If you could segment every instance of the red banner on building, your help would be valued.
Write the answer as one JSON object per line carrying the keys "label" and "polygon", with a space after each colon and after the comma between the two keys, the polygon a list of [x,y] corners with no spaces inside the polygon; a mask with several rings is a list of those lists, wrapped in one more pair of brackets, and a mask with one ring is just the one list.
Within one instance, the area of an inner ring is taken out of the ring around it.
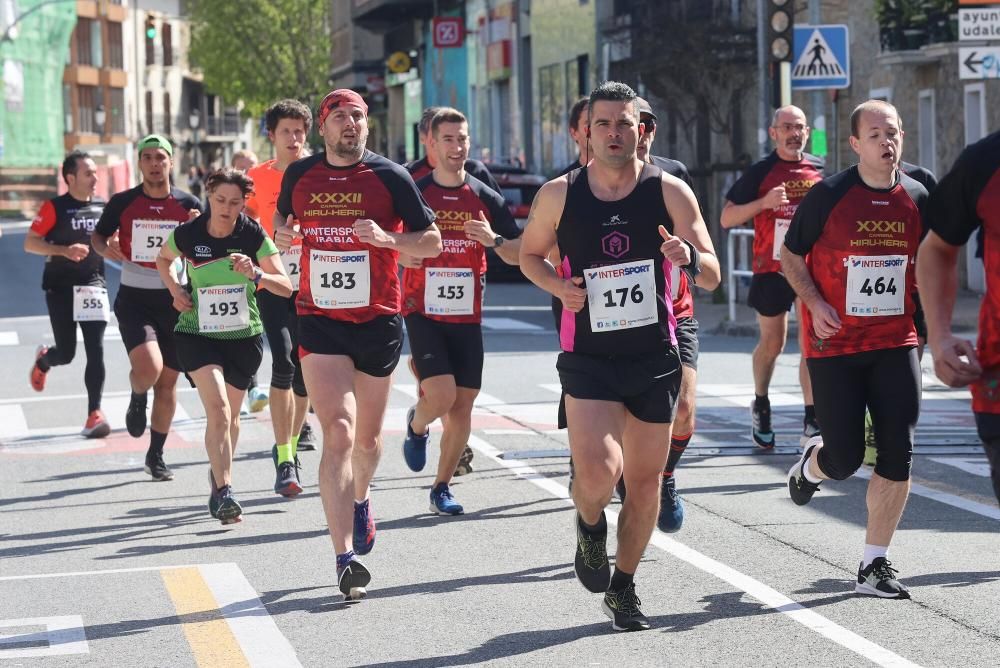
{"label": "red banner on building", "polygon": [[461,17],[434,17],[432,22],[433,44],[434,48],[451,48],[462,47],[464,40],[464,26]]}

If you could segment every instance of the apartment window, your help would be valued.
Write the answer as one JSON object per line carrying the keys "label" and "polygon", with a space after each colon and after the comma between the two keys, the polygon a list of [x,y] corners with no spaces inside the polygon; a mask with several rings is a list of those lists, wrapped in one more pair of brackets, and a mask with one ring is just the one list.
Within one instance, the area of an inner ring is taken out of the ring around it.
{"label": "apartment window", "polygon": [[75,30],[76,54],[76,64],[90,66],[94,65],[93,60],[93,52],[91,40],[93,32],[92,29],[93,20],[85,18],[79,18]]}
{"label": "apartment window", "polygon": [[72,106],[72,88],[70,84],[63,84],[63,100],[64,122],[65,127],[64,132],[68,133],[72,133],[75,127]]}
{"label": "apartment window", "polygon": [[919,164],[932,172],[936,172],[936,128],[935,91],[931,89],[918,91],[918,154]]}
{"label": "apartment window", "polygon": [[108,44],[108,66],[119,70],[124,69],[122,23],[110,22],[107,24],[108,32],[107,40]]}
{"label": "apartment window", "polygon": [[103,52],[102,25],[100,21],[95,20],[91,20],[89,28],[90,30],[90,47],[91,51],[90,64],[99,68],[103,67]]}
{"label": "apartment window", "polygon": [[163,66],[169,66],[173,65],[172,43],[172,28],[170,23],[164,22],[161,28],[161,35],[163,54]]}
{"label": "apartment window", "polygon": [[146,134],[154,133],[153,124],[153,92],[147,92],[145,96],[145,110]]}
{"label": "apartment window", "polygon": [[171,108],[170,95],[168,92],[164,92],[163,97],[163,130],[165,134],[169,136],[171,133]]}
{"label": "apartment window", "polygon": [[108,129],[110,134],[119,135],[126,135],[125,120],[125,102],[124,89],[118,88],[111,88],[108,93],[108,103],[107,115],[109,127]]}
{"label": "apartment window", "polygon": [[985,87],[983,83],[965,85],[964,92],[965,126],[965,140],[967,145],[977,141],[986,135]]}
{"label": "apartment window", "polygon": [[98,97],[97,96],[97,88],[93,86],[81,86],[78,86],[78,112],[77,116],[78,122],[79,132],[84,133],[97,133],[95,114]]}
{"label": "apartment window", "polygon": [[878,88],[870,89],[869,99],[886,101],[887,102],[892,103],[892,87],[884,87],[882,88]]}

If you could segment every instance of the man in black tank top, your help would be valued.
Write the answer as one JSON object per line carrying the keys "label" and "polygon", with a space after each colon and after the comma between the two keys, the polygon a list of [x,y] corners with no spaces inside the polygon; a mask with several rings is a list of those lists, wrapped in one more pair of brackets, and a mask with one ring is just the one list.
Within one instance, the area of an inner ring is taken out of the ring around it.
{"label": "man in black tank top", "polygon": [[[538,286],[561,299],[563,306],[560,327],[561,352],[557,365],[563,389],[575,475],[572,493],[578,513],[575,571],[582,584],[593,593],[604,593],[603,609],[617,630],[648,629],[632,579],[657,519],[661,472],[666,461],[674,410],[681,379],[671,295],[671,269],[675,265],[684,269],[700,288],[714,289],[720,282],[719,264],[693,192],[683,182],[636,158],[636,147],[641,131],[632,88],[610,81],[594,89],[589,104],[590,165],[545,184],[536,196],[522,240],[520,259],[523,273]],[[606,551],[607,521],[604,510],[623,471],[628,493],[622,507],[615,572],[611,574]],[[561,258],[560,273],[545,257],[556,244]]]}

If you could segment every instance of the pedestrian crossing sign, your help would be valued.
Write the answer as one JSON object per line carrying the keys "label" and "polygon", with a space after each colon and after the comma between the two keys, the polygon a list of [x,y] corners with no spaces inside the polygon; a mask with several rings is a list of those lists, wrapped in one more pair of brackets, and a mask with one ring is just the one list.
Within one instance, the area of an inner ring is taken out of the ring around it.
{"label": "pedestrian crossing sign", "polygon": [[850,47],[848,27],[844,25],[797,25],[794,29],[793,65],[791,79],[792,88],[798,90],[846,88],[850,86]]}

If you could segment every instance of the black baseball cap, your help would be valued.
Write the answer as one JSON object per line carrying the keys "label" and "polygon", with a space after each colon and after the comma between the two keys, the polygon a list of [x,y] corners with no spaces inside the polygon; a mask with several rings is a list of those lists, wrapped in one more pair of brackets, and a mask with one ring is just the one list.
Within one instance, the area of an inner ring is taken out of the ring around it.
{"label": "black baseball cap", "polygon": [[658,119],[656,115],[652,110],[648,102],[644,98],[640,97],[635,97],[635,103],[638,114],[647,114],[655,120]]}

